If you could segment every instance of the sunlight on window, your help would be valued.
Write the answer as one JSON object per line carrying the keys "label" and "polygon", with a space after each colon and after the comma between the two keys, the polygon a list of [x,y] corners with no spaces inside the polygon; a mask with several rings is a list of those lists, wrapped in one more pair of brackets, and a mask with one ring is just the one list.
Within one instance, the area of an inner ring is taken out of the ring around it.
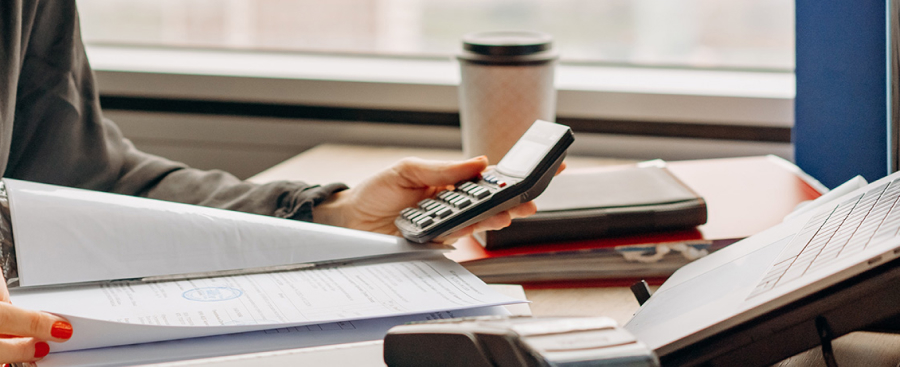
{"label": "sunlight on window", "polygon": [[474,31],[508,29],[536,30],[552,34],[563,61],[656,66],[792,70],[794,66],[794,2],[786,0],[494,0],[190,0],[79,0],[84,40],[89,43],[339,53],[353,53],[404,56],[446,57],[459,51],[461,35]]}

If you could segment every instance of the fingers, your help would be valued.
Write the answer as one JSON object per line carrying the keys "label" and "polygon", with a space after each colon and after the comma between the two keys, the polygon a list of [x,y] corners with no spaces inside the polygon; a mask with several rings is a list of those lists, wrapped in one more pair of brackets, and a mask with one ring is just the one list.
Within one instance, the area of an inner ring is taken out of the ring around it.
{"label": "fingers", "polygon": [[48,343],[31,338],[14,338],[12,339],[0,339],[0,361],[12,363],[17,362],[34,362],[46,356],[49,352],[49,347]]}
{"label": "fingers", "polygon": [[7,362],[31,362],[39,360],[49,354],[49,345],[46,341],[64,342],[72,337],[72,326],[63,318],[46,313],[23,309],[7,303],[0,303],[0,333],[5,337],[0,340],[0,361]]}
{"label": "fingers", "polygon": [[0,273],[0,302],[10,303],[10,297],[5,277],[3,275],[1,270]]}
{"label": "fingers", "polygon": [[72,326],[63,318],[53,315],[47,313],[24,309],[8,304],[2,303],[0,306],[0,333],[10,335],[14,335],[22,337],[31,337],[43,340],[61,342],[70,339],[73,333]]}
{"label": "fingers", "polygon": [[498,230],[509,226],[512,219],[526,217],[536,212],[536,205],[532,202],[526,202],[508,210],[500,213],[484,220],[459,230],[440,240],[441,243],[450,244],[461,238],[477,232],[482,232],[492,230]]}
{"label": "fingers", "polygon": [[557,175],[564,171],[565,170],[567,166],[565,161],[563,161],[558,168],[556,174]]}
{"label": "fingers", "polygon": [[455,184],[455,183],[475,177],[479,174],[486,168],[488,163],[487,158],[483,156],[479,156],[468,160],[455,162],[437,161],[431,161],[415,158],[407,158],[394,165],[393,170],[401,179],[401,186],[416,188],[426,186],[443,186]]}
{"label": "fingers", "polygon": [[537,205],[530,201],[525,203],[524,203],[510,209],[509,208],[509,213],[512,219],[526,217],[535,214],[537,210]]}

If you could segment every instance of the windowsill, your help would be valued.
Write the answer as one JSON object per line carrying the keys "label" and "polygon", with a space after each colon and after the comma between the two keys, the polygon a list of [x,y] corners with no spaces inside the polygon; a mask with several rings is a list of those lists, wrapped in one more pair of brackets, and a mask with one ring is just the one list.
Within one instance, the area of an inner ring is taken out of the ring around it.
{"label": "windowsill", "polygon": [[[286,53],[99,46],[87,46],[88,54],[99,81],[101,95],[110,96],[242,102],[434,112],[457,112],[456,86],[459,80],[456,60],[397,58]],[[557,69],[558,116],[572,118],[773,127],[791,127],[793,123],[794,74],[786,72],[729,71],[608,66],[591,66],[560,64]]]}

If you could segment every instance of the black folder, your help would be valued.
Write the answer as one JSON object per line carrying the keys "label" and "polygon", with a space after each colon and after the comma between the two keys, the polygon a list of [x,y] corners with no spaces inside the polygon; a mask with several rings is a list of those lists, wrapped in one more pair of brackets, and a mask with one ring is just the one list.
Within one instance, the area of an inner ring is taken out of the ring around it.
{"label": "black folder", "polygon": [[510,226],[501,230],[476,234],[476,238],[486,249],[492,249],[590,239],[641,232],[653,232],[694,227],[707,221],[707,210],[705,201],[664,167],[656,166],[629,166],[612,169],[565,172],[556,177],[542,195],[535,199],[539,211],[531,217],[514,219]]}

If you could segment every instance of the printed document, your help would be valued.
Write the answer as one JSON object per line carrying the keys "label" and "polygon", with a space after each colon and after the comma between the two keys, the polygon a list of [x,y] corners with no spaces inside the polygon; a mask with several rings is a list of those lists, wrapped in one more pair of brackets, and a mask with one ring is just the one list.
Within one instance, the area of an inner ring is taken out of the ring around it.
{"label": "printed document", "polygon": [[53,352],[214,335],[226,334],[327,323],[428,313],[518,303],[522,301],[497,293],[456,263],[440,256],[418,260],[351,263],[293,271],[152,283],[125,281],[67,287],[12,290],[12,302],[18,306],[61,314],[72,322],[75,332],[69,342],[50,345]]}
{"label": "printed document", "polygon": [[94,367],[125,366],[221,356],[276,351],[383,339],[388,330],[394,326],[416,321],[488,315],[509,315],[508,311],[501,306],[438,312],[414,315],[340,322],[281,328],[261,331],[150,343],[64,352],[54,352],[40,361],[40,367],[73,367],[90,366]]}

